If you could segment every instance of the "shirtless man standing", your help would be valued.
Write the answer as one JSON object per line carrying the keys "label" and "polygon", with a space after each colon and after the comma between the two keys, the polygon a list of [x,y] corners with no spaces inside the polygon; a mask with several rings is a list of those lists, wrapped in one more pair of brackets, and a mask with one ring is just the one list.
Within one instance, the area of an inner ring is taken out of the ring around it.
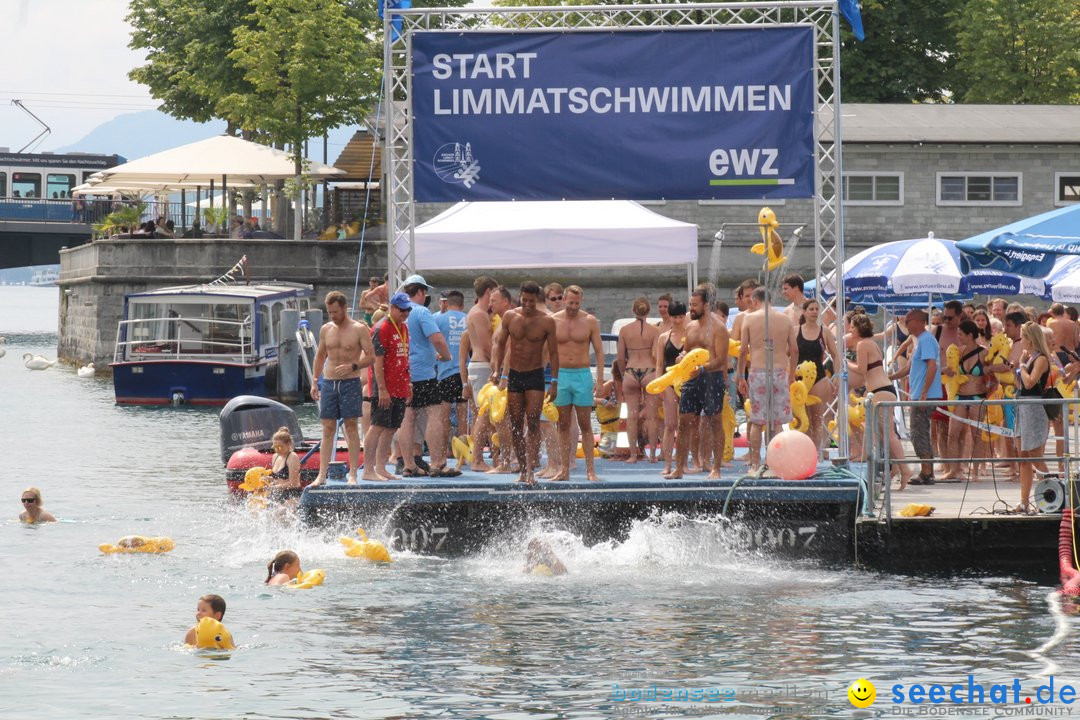
{"label": "shirtless man standing", "polygon": [[[571,427],[575,414],[580,429],[585,460],[587,477],[590,481],[599,481],[595,468],[591,416],[595,400],[604,384],[604,353],[597,318],[580,310],[584,292],[578,285],[570,285],[564,290],[564,309],[553,316],[558,346],[557,363],[553,362],[553,384],[557,382],[558,388],[555,404],[559,411],[559,431],[561,451],[561,468],[552,480],[569,480],[571,463],[575,448],[571,447]],[[591,344],[597,363],[595,384],[590,369],[589,349]]]}
{"label": "shirtless man standing", "polygon": [[792,274],[785,277],[781,284],[781,294],[791,303],[784,311],[794,325],[798,324],[803,312],[802,308],[807,299],[804,294],[804,280],[799,274]]}
{"label": "shirtless man standing", "polygon": [[[324,483],[331,458],[335,455],[336,448],[332,447],[338,419],[342,419],[348,448],[348,484],[355,484],[359,463],[360,441],[358,430],[358,419],[361,414],[361,371],[374,363],[375,356],[368,326],[349,318],[346,310],[347,302],[345,295],[338,291],[332,291],[325,297],[325,305],[330,321],[324,324],[320,331],[317,351],[313,364],[313,379],[310,397],[319,402],[322,433],[319,473],[311,485],[315,487]],[[319,380],[325,366],[325,393],[320,393]]]}
{"label": "shirtless man standing", "polygon": [[[792,418],[789,377],[794,374],[794,367],[798,354],[791,321],[787,315],[768,304],[768,291],[762,286],[752,292],[750,310],[744,317],[741,329],[741,342],[737,378],[740,391],[749,397],[751,404],[749,440],[749,469],[754,472],[760,467],[762,431],[767,421],[775,434],[783,424]],[[772,363],[771,415],[766,418],[767,376],[767,360],[771,355]],[[769,335],[765,336],[765,315],[768,311]],[[743,378],[748,360],[750,365],[749,378]]]}
{"label": "shirtless man standing", "polygon": [[549,393],[552,397],[557,390],[558,354],[555,323],[551,316],[539,309],[540,288],[534,281],[525,281],[520,288],[520,308],[505,313],[500,329],[496,332],[491,376],[492,382],[500,380],[498,373],[509,341],[508,373],[499,385],[508,391],[507,415],[510,422],[511,441],[520,466],[519,482],[535,484],[534,469],[539,461],[540,417],[544,396],[544,347],[548,350],[554,376]]}
{"label": "shirtless man standing", "polygon": [[[492,330],[492,299],[499,284],[489,276],[478,276],[473,283],[476,301],[467,314],[466,331],[459,354],[459,367],[461,371],[464,396],[474,401],[481,388],[487,383],[491,374]],[[470,466],[474,471],[485,472],[491,469],[483,460],[481,444],[488,421],[486,415],[477,414],[471,429],[474,451],[474,456]]]}
{"label": "shirtless man standing", "polygon": [[1066,313],[1066,309],[1063,304],[1055,302],[1050,307],[1051,318],[1047,321],[1047,325],[1053,333],[1058,348],[1066,350],[1071,353],[1075,353],[1080,342],[1080,328]]}
{"label": "shirtless man standing", "polygon": [[679,427],[676,439],[676,465],[672,472],[663,477],[667,479],[680,479],[685,471],[689,450],[694,444],[700,422],[699,417],[703,415],[711,428],[711,441],[700,461],[703,467],[711,464],[709,479],[719,479],[724,448],[724,434],[721,421],[726,383],[728,359],[728,333],[724,324],[719,321],[710,309],[710,290],[699,286],[691,295],[689,308],[691,321],[687,326],[683,354],[695,348],[703,348],[709,351],[709,362],[690,380],[683,384],[679,405]]}

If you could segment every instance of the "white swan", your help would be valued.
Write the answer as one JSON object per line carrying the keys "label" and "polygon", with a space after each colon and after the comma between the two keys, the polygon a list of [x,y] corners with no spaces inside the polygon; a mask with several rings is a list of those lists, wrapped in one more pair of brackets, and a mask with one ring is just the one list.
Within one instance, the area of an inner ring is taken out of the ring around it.
{"label": "white swan", "polygon": [[6,354],[6,348],[3,346],[6,341],[6,337],[0,335],[0,358],[3,358]]}
{"label": "white swan", "polygon": [[25,367],[32,370],[44,370],[53,366],[56,362],[56,360],[49,360],[44,357],[39,355],[35,356],[30,353],[24,353],[23,358]]}
{"label": "white swan", "polygon": [[77,368],[77,376],[81,378],[89,378],[95,376],[96,369],[93,363],[91,363],[83,367]]}

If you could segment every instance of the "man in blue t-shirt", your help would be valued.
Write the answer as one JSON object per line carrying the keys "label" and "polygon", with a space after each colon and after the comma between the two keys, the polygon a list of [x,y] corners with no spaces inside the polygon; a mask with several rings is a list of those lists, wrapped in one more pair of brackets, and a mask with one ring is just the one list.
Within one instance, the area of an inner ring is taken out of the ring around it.
{"label": "man in blue t-shirt", "polygon": [[[450,352],[445,339],[427,306],[430,301],[428,292],[431,288],[422,276],[414,274],[406,278],[402,291],[409,297],[412,308],[407,320],[409,343],[409,360],[412,385],[412,396],[397,436],[403,465],[402,476],[413,477],[428,474],[422,467],[421,447],[417,447],[417,443],[426,440],[433,455],[438,452],[435,422],[427,422],[428,408],[439,404],[436,362],[451,360]],[[426,427],[421,437],[416,437],[416,427]]]}
{"label": "man in blue t-shirt", "polygon": [[451,359],[437,362],[437,372],[439,405],[432,407],[428,422],[436,424],[442,436],[436,439],[437,447],[430,444],[432,459],[432,476],[453,477],[461,474],[459,470],[446,468],[446,452],[451,426],[451,415],[455,405],[463,401],[463,384],[460,373],[459,362],[459,352],[462,338],[466,330],[467,316],[463,310],[464,294],[455,290],[442,293],[446,302],[447,309],[434,315],[435,321],[448,346]]}
{"label": "man in blue t-shirt", "polygon": [[[939,365],[939,344],[932,334],[925,329],[928,319],[926,311],[916,309],[909,312],[905,319],[909,334],[916,339],[911,354],[911,361],[907,368],[890,374],[888,379],[893,380],[908,375],[910,398],[914,400],[933,400],[943,398]],[[930,437],[931,416],[935,407],[912,407],[910,419],[910,431],[913,448],[922,462],[919,476],[911,480],[911,485],[932,485],[935,481],[933,475],[933,452]]]}

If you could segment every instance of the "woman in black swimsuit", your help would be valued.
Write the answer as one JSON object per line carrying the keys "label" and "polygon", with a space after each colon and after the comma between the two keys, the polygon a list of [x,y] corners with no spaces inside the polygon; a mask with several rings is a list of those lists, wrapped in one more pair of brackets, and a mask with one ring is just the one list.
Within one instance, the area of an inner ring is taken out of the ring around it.
{"label": "woman in black swimsuit", "polygon": [[820,307],[815,299],[809,299],[803,303],[800,324],[792,329],[798,352],[797,364],[809,361],[814,363],[817,373],[815,383],[809,392],[822,401],[806,407],[810,426],[810,435],[820,451],[824,443],[824,413],[834,395],[834,390],[831,380],[827,375],[825,365],[827,358],[832,360],[832,366],[836,364],[837,350],[834,338],[828,329],[819,323]]}
{"label": "woman in black swimsuit", "polygon": [[269,487],[272,498],[280,500],[298,497],[302,491],[300,476],[301,463],[297,454],[293,450],[293,441],[290,433],[287,428],[283,426],[273,435],[272,440],[275,453],[271,466],[271,475],[272,481]]}
{"label": "woman in black swimsuit", "polygon": [[645,387],[655,376],[653,351],[660,333],[657,327],[647,322],[651,304],[644,296],[634,299],[633,308],[635,320],[621,328],[618,337],[617,362],[623,372],[623,393],[627,408],[627,430],[630,448],[629,463],[637,463],[639,454],[639,417],[643,406],[650,462],[656,462],[658,455],[659,398],[644,391]]}
{"label": "woman in black swimsuit", "polygon": [[[957,400],[978,400],[987,398],[988,382],[994,376],[985,371],[986,349],[978,343],[981,333],[973,320],[964,320],[958,326],[957,343],[961,353],[960,372],[969,378],[957,391]],[[956,405],[949,408],[956,418],[950,418],[948,428],[948,444],[945,457],[954,458],[981,458],[986,456],[987,448],[982,439],[982,432],[976,427],[957,418],[962,418],[982,423],[985,415],[985,407],[981,405]],[[965,477],[960,464],[950,464],[941,480],[958,479],[971,482],[977,478],[981,463],[969,468],[970,472]],[[946,368],[942,368],[943,377],[951,372]]]}
{"label": "woman in black swimsuit", "polygon": [[[673,300],[669,305],[671,329],[659,335],[655,347],[655,370],[658,376],[666,372],[666,368],[676,364],[682,352],[685,339],[687,306],[683,303]],[[679,419],[678,399],[672,388],[668,386],[660,397],[663,403],[664,417],[662,448],[662,456],[664,464],[664,475],[671,472],[676,431]]]}
{"label": "woman in black swimsuit", "polygon": [[[858,371],[861,377],[865,377],[868,391],[874,403],[897,400],[897,394],[883,366],[883,357],[881,349],[875,340],[874,323],[865,313],[852,317],[852,326],[859,338],[855,347],[856,359],[855,363],[849,363],[849,374]],[[894,461],[905,454],[894,421],[894,413],[886,412],[887,418],[879,418],[883,427],[882,442],[888,443],[891,468],[899,473],[900,484],[898,490],[905,490],[912,476],[912,470],[905,464]]]}

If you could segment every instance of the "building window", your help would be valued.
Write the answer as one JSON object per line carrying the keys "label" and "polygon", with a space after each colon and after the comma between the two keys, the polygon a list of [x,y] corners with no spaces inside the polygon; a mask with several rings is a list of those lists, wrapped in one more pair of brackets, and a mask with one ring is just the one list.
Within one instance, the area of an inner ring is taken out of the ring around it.
{"label": "building window", "polygon": [[1080,202],[1080,172],[1075,172],[1071,173],[1055,173],[1055,204],[1060,206]]}
{"label": "building window", "polygon": [[891,205],[896,206],[903,205],[903,173],[887,173],[883,174],[871,173],[853,172],[843,174],[843,199],[845,203],[855,205]]}
{"label": "building window", "polygon": [[1022,176],[1018,173],[938,173],[938,205],[944,206],[955,205],[983,205],[1018,206],[1022,204]]}

